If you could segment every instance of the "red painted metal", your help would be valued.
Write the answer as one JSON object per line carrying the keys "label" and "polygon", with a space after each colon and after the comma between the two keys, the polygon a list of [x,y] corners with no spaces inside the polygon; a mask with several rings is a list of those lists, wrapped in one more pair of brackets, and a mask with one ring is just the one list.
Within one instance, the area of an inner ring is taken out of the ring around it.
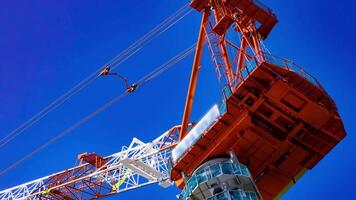
{"label": "red painted metal", "polygon": [[106,164],[106,160],[102,157],[96,153],[90,153],[92,154],[85,153],[78,155],[78,159],[85,162],[90,164],[96,168],[99,168]]}
{"label": "red painted metal", "polygon": [[[293,184],[307,170],[312,168],[334,147],[347,135],[334,102],[314,77],[305,72],[302,68],[287,60],[275,57],[264,52],[261,48],[261,41],[267,37],[277,22],[276,17],[271,9],[256,0],[193,0],[190,5],[200,12],[208,7],[213,10],[214,18],[210,20],[211,27],[207,29],[208,44],[219,79],[223,79],[226,84],[223,93],[225,98],[226,112],[222,114],[219,120],[203,134],[202,138],[185,153],[173,166],[171,173],[171,179],[176,181],[176,185],[181,188],[184,186],[183,175],[189,177],[198,166],[209,159],[225,155],[230,151],[234,151],[242,163],[248,166],[264,199],[275,199]],[[241,36],[241,42],[237,43],[227,40],[226,33],[231,29]],[[231,63],[225,50],[229,51],[233,47],[237,52]],[[236,71],[231,79],[228,70]]]}
{"label": "red painted metal", "polygon": [[[90,163],[86,164],[80,165],[71,169],[63,171],[52,176],[46,184],[48,190],[44,192],[40,192],[35,196],[41,199],[64,199],[68,200],[77,199],[94,199],[106,196],[114,193],[110,188],[106,186],[102,183],[97,180],[93,180],[92,178],[86,178],[86,176],[90,174],[98,168]],[[57,189],[51,189],[55,187]]]}
{"label": "red painted metal", "polygon": [[[213,63],[214,64],[217,75],[218,80],[224,79],[223,80],[229,81],[233,79],[233,75],[231,71],[229,74],[230,67],[226,66],[226,61],[229,62],[227,58],[224,59],[224,55],[222,51],[221,50],[220,41],[221,39],[219,35],[215,33],[212,29],[212,25],[211,22],[207,28],[207,41],[208,45],[211,55]],[[222,83],[226,85],[226,82]]]}
{"label": "red painted metal", "polygon": [[210,11],[208,8],[203,11],[200,30],[198,38],[198,42],[197,42],[195,55],[193,63],[188,92],[186,100],[182,122],[182,127],[181,131],[179,135],[179,140],[181,140],[185,135],[187,131],[188,123],[189,125],[190,116],[194,98],[197,81],[200,64],[201,59],[202,55],[202,51],[205,39],[206,33],[206,29],[209,19]]}
{"label": "red painted metal", "polygon": [[[95,153],[85,153],[78,155],[79,162],[77,166],[67,170],[57,173],[53,175],[45,182],[46,190],[44,191],[39,188],[31,193],[39,199],[63,199],[67,200],[82,199],[96,199],[105,197],[111,195],[117,194],[117,191],[100,180],[89,175],[99,169],[104,171],[108,169],[102,166],[107,162],[108,158],[103,157]],[[181,129],[180,125],[175,126],[168,130],[168,135],[163,143],[160,148],[160,151],[165,151],[166,149],[170,149],[174,148],[178,140],[178,136]],[[191,128],[192,124],[188,124],[188,130]],[[112,169],[115,170],[119,170],[122,168]]]}
{"label": "red painted metal", "polygon": [[[225,155],[230,151],[234,151],[242,163],[248,166],[256,181],[257,185],[265,199],[274,199],[297,180],[306,170],[312,168],[338,143],[345,137],[346,133],[333,101],[316,81],[314,85],[309,74],[296,73],[297,66],[293,66],[285,60],[280,61],[286,63],[282,66],[267,60],[260,60],[256,58],[254,62],[256,66],[252,68],[244,67],[247,73],[245,77],[241,76],[238,84],[234,87],[228,87],[228,91],[231,91],[231,95],[227,95],[226,101],[227,111],[221,117],[203,136],[173,167],[171,174],[172,180],[180,180],[182,172],[188,176],[202,163],[214,157]],[[184,183],[180,181],[178,186],[182,187]]]}

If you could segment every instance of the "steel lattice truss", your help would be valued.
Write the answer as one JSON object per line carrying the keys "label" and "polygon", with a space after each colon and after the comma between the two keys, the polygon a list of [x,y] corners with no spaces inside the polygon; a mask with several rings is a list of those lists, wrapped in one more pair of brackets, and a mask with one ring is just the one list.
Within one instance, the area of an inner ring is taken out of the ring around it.
{"label": "steel lattice truss", "polygon": [[169,178],[168,165],[171,155],[171,150],[176,144],[180,126],[176,126],[167,131],[151,142],[145,143],[135,138],[128,147],[122,147],[121,151],[107,157],[95,160],[95,162],[82,163],[77,166],[67,170],[26,183],[18,186],[1,191],[0,196],[0,200],[27,199],[95,199],[122,192],[155,183],[159,183],[163,187],[167,187],[172,184]]}

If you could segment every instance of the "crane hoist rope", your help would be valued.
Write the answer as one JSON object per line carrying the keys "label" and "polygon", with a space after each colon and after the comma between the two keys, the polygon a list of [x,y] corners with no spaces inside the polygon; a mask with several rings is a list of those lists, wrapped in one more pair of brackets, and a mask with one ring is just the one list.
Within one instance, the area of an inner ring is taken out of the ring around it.
{"label": "crane hoist rope", "polygon": [[[185,4],[184,6],[179,9],[174,13],[163,21],[158,25],[144,35],[104,65],[104,66],[108,66],[112,69],[116,68],[125,61],[142,49],[146,45],[153,40],[177,23],[186,16],[191,13],[192,9],[191,10],[189,4]],[[76,94],[81,91],[88,86],[98,78],[97,74],[103,69],[101,67],[86,78],[73,87],[64,94],[56,99],[51,103],[45,107],[36,114],[0,139],[0,148],[4,146],[21,134],[26,130],[31,127],[38,122],[43,118],[49,113],[56,109],[63,104],[69,99]]]}
{"label": "crane hoist rope", "polygon": [[[122,52],[122,55],[114,58],[105,65],[103,66],[108,66],[114,69],[116,68],[123,62],[143,48],[143,45],[145,45],[166,31],[181,20],[182,19],[193,11],[190,7],[189,4],[185,4],[184,6],[179,9],[172,15],[167,18],[154,28],[139,39]],[[96,72],[98,73],[101,69],[100,69]]]}
{"label": "crane hoist rope", "polygon": [[83,118],[75,124],[64,130],[54,137],[46,142],[46,143],[40,146],[33,151],[29,153],[5,169],[0,172],[0,176],[2,176],[23,162],[27,160],[43,150],[44,149],[66,135],[70,133],[101,112],[105,110],[119,101],[125,97],[126,95],[151,81],[158,76],[172,67],[180,61],[187,57],[189,55],[193,53],[195,49],[195,44],[193,44],[169,60],[165,63],[156,68],[150,73],[140,79],[140,80],[130,86],[133,87],[134,85],[133,91],[127,89],[118,96],[113,99],[90,114]]}

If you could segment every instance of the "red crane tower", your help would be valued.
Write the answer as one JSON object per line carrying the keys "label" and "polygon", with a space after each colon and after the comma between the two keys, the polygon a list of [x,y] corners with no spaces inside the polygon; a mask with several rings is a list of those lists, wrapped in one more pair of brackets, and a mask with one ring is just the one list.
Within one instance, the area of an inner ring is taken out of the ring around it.
{"label": "red crane tower", "polygon": [[[245,196],[251,191],[255,198],[275,199],[290,187],[307,170],[312,168],[341,140],[345,137],[346,133],[334,102],[315,78],[291,61],[271,55],[262,49],[261,42],[267,38],[277,21],[276,17],[272,10],[257,0],[193,0],[190,5],[202,14],[202,20],[182,125],[182,129],[179,136],[180,142],[173,152],[173,166],[170,176],[183,191],[182,197],[188,199],[221,199],[233,196]],[[221,108],[214,112],[207,112],[204,129],[187,132],[185,127],[189,120],[203,44],[206,37],[209,46],[218,76],[225,85],[223,91],[223,102]],[[248,181],[233,181],[235,177],[222,179],[217,177],[228,174],[233,174],[239,177],[242,173],[235,168],[248,167],[250,172]],[[229,31],[241,35],[240,43],[234,43],[227,38]],[[232,48],[238,52],[230,57],[227,51]],[[249,188],[251,184],[255,186]],[[213,17],[209,18],[210,13]]]}
{"label": "red crane tower", "polygon": [[[182,191],[178,198],[185,199],[276,199],[296,182],[307,170],[312,168],[334,147],[345,137],[346,133],[335,103],[316,79],[290,60],[271,55],[263,46],[262,41],[266,39],[278,21],[272,10],[257,0],[192,0],[190,6],[202,14],[201,23],[182,122],[182,125],[171,128],[152,142],[145,143],[135,138],[130,146],[126,147],[120,152],[107,157],[102,157],[95,153],[89,154],[85,153],[79,156],[80,163],[73,168],[12,188],[0,192],[0,199],[96,199],[157,182],[164,187],[169,186],[172,180]],[[222,103],[214,106],[195,124],[190,124],[190,117],[204,44],[208,45],[218,78],[222,87]],[[241,40],[229,39],[228,34]]]}

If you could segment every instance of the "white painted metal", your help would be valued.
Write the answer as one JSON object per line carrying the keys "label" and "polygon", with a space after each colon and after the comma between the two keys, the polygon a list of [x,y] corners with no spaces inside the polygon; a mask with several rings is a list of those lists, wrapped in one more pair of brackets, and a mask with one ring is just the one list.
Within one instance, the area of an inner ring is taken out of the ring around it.
{"label": "white painted metal", "polygon": [[[162,152],[160,149],[167,139],[169,132],[168,130],[159,137],[151,142],[145,143],[135,138],[128,147],[122,147],[122,151],[107,157],[108,162],[103,166],[92,173],[79,178],[51,188],[51,190],[58,189],[74,182],[90,178],[97,180],[109,187],[114,189],[112,193],[119,193],[155,183],[159,183],[163,188],[172,185],[170,179],[169,181],[168,161],[171,157],[171,148],[165,148]],[[38,199],[38,195],[43,194],[49,189],[45,184],[53,174],[24,184],[1,191],[0,192],[0,199],[3,200],[28,199]],[[171,138],[169,138],[170,145],[172,142]]]}
{"label": "white painted metal", "polygon": [[172,154],[173,162],[175,163],[193,146],[212,125],[216,122],[220,115],[220,113],[219,109],[217,105],[214,105],[203,117],[189,132],[177,146],[172,150]]}

